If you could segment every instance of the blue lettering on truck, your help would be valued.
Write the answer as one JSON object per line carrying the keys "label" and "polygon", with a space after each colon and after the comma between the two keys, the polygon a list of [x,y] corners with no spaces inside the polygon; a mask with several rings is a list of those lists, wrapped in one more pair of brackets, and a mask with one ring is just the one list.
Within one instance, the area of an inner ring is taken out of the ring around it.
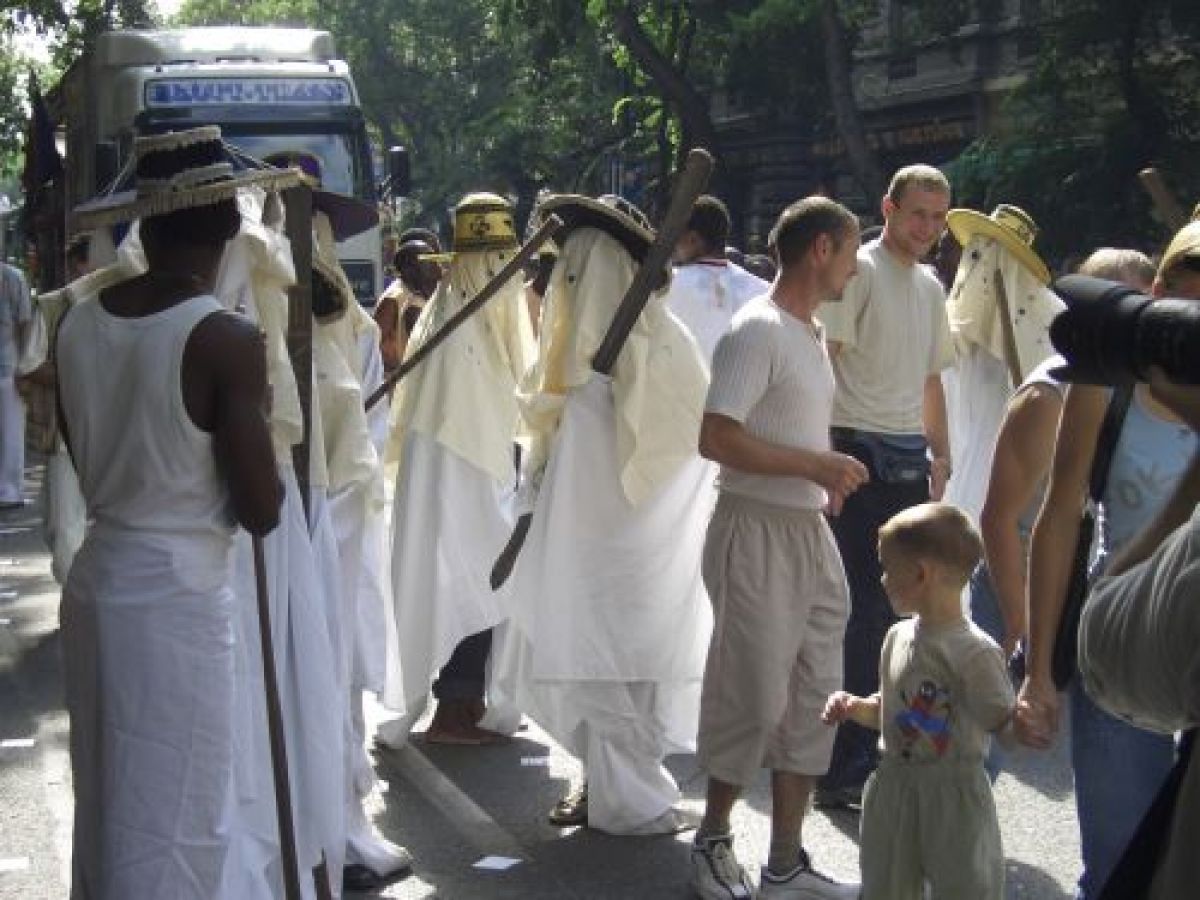
{"label": "blue lettering on truck", "polygon": [[146,107],[219,105],[324,104],[351,105],[353,101],[348,83],[342,79],[320,78],[176,78],[150,81],[145,85]]}

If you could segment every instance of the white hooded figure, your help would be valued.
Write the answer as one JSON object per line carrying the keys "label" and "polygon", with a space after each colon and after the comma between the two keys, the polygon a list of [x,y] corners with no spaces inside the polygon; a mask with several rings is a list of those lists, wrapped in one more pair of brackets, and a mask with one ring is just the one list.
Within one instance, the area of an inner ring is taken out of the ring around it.
{"label": "white hooded figure", "polygon": [[686,327],[666,309],[661,288],[649,298],[608,376],[592,371],[592,360],[621,302],[653,237],[649,229],[613,207],[584,197],[562,196],[545,201],[543,211],[563,216],[568,230],[545,298],[538,363],[522,384],[522,410],[532,435],[532,449],[523,474],[523,500],[533,510],[527,540],[511,574],[513,630],[496,682],[497,692],[530,715],[584,765],[585,787],[565,798],[549,816],[554,824],[583,824],[618,835],[676,831],[677,784],[662,763],[665,756],[694,747],[702,674],[712,625],[711,610],[699,571],[705,528],[715,498],[712,469],[695,451],[707,385],[706,362]]}
{"label": "white hooded figure", "polygon": [[[73,560],[84,538],[87,514],[77,475],[62,435],[56,434],[54,448],[47,458],[44,491],[44,536],[51,553],[51,572],[57,583],[65,583]],[[97,245],[108,248],[103,253],[104,263],[59,289],[39,295],[37,306],[44,323],[39,363],[54,360],[54,349],[58,326],[63,316],[81,300],[97,296],[100,291],[145,272],[146,264],[134,230],[120,252],[113,248],[107,228],[94,233],[102,238],[89,241],[89,255]]]}
{"label": "white hooded figure", "polygon": [[[307,898],[315,895],[311,870],[323,861],[335,894],[340,890],[346,831],[345,786],[328,775],[345,767],[346,753],[342,733],[330,723],[339,721],[346,702],[339,690],[334,642],[336,605],[321,579],[291,451],[304,439],[301,403],[287,344],[289,304],[287,290],[296,282],[290,242],[283,233],[279,200],[255,189],[243,189],[237,198],[243,226],[226,248],[214,293],[223,304],[255,321],[264,332],[271,399],[271,437],[285,494],[279,526],[264,538],[264,554],[276,668],[289,764],[293,809],[306,812],[294,815],[302,888]],[[235,541],[235,585],[239,615],[237,671],[239,704],[236,754],[239,814],[234,852],[240,857],[233,869],[253,880],[227,886],[231,896],[278,896],[282,890],[279,844],[270,749],[267,732],[256,581],[250,535],[239,531]]]}
{"label": "white hooded figure", "polygon": [[1049,337],[1049,324],[1062,308],[1062,302],[1046,287],[1050,273],[1031,247],[1036,228],[1028,215],[1016,207],[1000,204],[990,217],[965,209],[950,210],[947,224],[964,249],[946,307],[956,349],[956,364],[943,375],[954,460],[953,472],[944,499],[961,507],[977,521],[984,505],[995,443],[1009,397],[1031,371],[1054,353]]}
{"label": "white hooded figure", "polygon": [[412,868],[408,852],[381,837],[368,821],[363,804],[377,782],[366,751],[362,707],[362,691],[381,687],[366,676],[381,669],[381,660],[370,661],[381,648],[376,641],[362,642],[363,633],[382,630],[384,613],[378,584],[366,589],[381,573],[370,571],[369,541],[380,538],[378,519],[382,506],[381,467],[364,406],[364,346],[378,347],[378,335],[373,322],[359,304],[336,255],[336,240],[355,233],[352,224],[339,229],[339,210],[352,201],[320,192],[314,195],[313,236],[313,443],[312,526],[320,575],[328,595],[334,598],[332,636],[338,704],[331,707],[325,725],[336,731],[335,710],[340,713],[344,752],[343,771],[346,883],[360,889],[378,885]]}
{"label": "white hooded figure", "polygon": [[[519,421],[515,387],[533,359],[534,344],[519,273],[397,385],[390,438],[391,458],[398,461],[392,518],[391,577],[393,608],[388,630],[389,648],[385,705],[403,715],[379,728],[379,741],[400,747],[425,709],[432,684],[438,705],[425,737],[426,741],[470,745],[495,743],[518,726],[518,713],[489,706],[488,671],[502,644],[508,615],[508,591],[493,592],[488,581],[490,569],[511,531],[516,473],[514,447]],[[512,257],[518,246],[510,205],[496,194],[469,194],[456,206],[453,251],[445,274],[417,322],[406,351],[409,357],[483,289]]]}

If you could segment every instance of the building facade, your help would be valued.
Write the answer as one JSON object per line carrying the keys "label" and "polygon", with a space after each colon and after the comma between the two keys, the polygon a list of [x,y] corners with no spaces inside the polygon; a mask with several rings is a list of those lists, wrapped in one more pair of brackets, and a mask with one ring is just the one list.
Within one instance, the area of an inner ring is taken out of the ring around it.
{"label": "building facade", "polygon": [[[922,22],[917,6],[908,0],[879,0],[879,12],[863,27],[853,54],[853,90],[867,136],[885,175],[904,164],[923,162],[944,167],[978,137],[1005,129],[1003,98],[1024,81],[1035,62],[1043,4],[1037,0],[992,0],[973,5],[977,13],[951,33],[935,33]],[[760,250],[777,212],[794,198],[818,192],[835,197],[860,213],[866,223],[879,220],[878,198],[865,196],[851,171],[845,149],[832,124],[816,131],[785,122],[766,126],[754,111],[737,107],[728,97],[714,97],[713,115],[723,142],[724,188],[734,215],[736,238],[747,248]]]}

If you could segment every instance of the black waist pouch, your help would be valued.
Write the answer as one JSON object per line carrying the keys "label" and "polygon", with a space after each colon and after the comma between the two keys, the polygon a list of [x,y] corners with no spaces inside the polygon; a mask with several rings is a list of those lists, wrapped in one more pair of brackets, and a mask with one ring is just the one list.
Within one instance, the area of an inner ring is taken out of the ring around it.
{"label": "black waist pouch", "polygon": [[854,456],[867,466],[872,480],[890,484],[910,484],[927,482],[930,474],[930,462],[927,455],[928,444],[924,436],[919,434],[894,434],[839,428],[834,428],[832,432],[834,447],[839,451]]}

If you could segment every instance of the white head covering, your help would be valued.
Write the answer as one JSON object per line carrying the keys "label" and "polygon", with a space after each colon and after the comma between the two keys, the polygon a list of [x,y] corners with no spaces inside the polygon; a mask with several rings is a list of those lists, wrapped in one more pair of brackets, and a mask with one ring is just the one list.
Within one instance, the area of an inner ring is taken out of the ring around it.
{"label": "white head covering", "polygon": [[[511,483],[514,477],[512,443],[519,424],[515,388],[534,356],[532,329],[524,303],[523,286],[519,272],[399,384],[388,454],[389,461],[398,460],[407,428],[426,434],[469,463],[485,471],[500,483]],[[513,249],[456,252],[434,294],[421,313],[405,353],[410,356],[481,290],[513,255]]]}
{"label": "white head covering", "polygon": [[1064,305],[1027,265],[995,238],[977,233],[965,246],[947,304],[947,312],[951,329],[961,354],[969,344],[977,344],[1001,362],[1006,362],[1001,312],[996,283],[996,272],[1002,277],[1015,338],[1018,366],[1022,380],[1039,364],[1054,353],[1049,337],[1049,325]]}
{"label": "white head covering", "polygon": [[[652,294],[612,369],[622,490],[633,505],[649,496],[686,461],[694,458],[707,387],[706,366],[695,343],[682,323],[665,309],[665,289]],[[544,463],[567,392],[588,382],[592,376],[591,362],[637,269],[629,252],[611,234],[590,226],[573,230],[564,243],[544,300],[539,360],[521,385],[522,414],[533,436],[532,471]]]}
{"label": "white head covering", "polygon": [[277,460],[291,464],[291,447],[303,440],[303,422],[297,386],[287,347],[288,307],[288,290],[296,281],[289,240],[278,230],[263,224],[263,211],[266,201],[266,193],[258,188],[242,188],[237,198],[242,220],[238,234],[227,244],[218,273],[214,293],[228,309],[240,309],[263,330],[266,339],[267,375],[271,390],[271,434]]}

